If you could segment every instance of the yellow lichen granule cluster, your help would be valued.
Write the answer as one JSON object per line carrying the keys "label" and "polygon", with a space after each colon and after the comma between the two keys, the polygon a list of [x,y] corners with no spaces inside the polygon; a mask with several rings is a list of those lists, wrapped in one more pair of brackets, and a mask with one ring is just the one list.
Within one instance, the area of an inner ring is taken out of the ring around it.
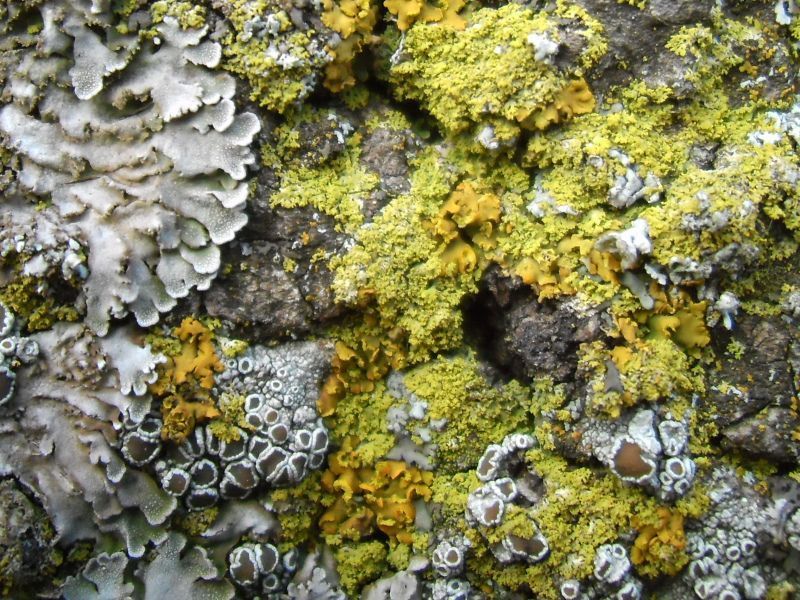
{"label": "yellow lichen granule cluster", "polygon": [[582,75],[582,70],[593,62],[602,44],[596,32],[598,24],[584,13],[567,11],[558,16],[573,18],[582,23],[585,40],[582,61],[575,64],[570,72],[561,72],[544,59],[537,60],[528,37],[537,35],[555,42],[561,40],[557,23],[544,12],[534,12],[513,3],[497,9],[480,9],[471,14],[467,28],[413,26],[406,33],[398,62],[390,71],[395,92],[401,97],[419,100],[448,133],[457,133],[481,124],[493,127],[500,138],[508,140],[516,136],[519,127],[542,130],[550,125],[590,111],[594,108],[594,99]]}

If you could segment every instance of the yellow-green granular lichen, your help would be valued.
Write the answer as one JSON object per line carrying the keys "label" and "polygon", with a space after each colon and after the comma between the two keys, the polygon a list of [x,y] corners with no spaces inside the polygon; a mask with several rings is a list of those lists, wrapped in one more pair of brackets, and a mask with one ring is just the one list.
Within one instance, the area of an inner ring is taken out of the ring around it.
{"label": "yellow-green granular lichen", "polygon": [[568,401],[568,393],[564,384],[555,384],[551,378],[547,377],[541,377],[534,380],[530,386],[530,391],[532,395],[531,406],[531,411],[534,415],[539,416],[557,411]]}
{"label": "yellow-green granular lichen", "polygon": [[298,127],[306,121],[317,117],[317,113],[309,109],[304,109],[290,114],[285,122],[281,123],[272,130],[270,143],[263,145],[261,152],[261,161],[264,166],[274,170],[279,173],[288,168],[305,166],[297,155],[300,149],[300,134]]}
{"label": "yellow-green granular lichen", "polygon": [[363,586],[379,578],[387,568],[387,546],[378,541],[364,541],[366,542],[347,543],[341,546],[334,554],[341,585],[349,597],[356,597]]}
{"label": "yellow-green granular lichen", "polygon": [[450,475],[444,473],[437,468],[431,485],[432,493],[432,507],[436,520],[441,526],[451,530],[457,530],[465,527],[464,518],[464,513],[468,498],[470,492],[480,486],[480,482],[477,477],[474,470],[463,472],[457,472]]}
{"label": "yellow-green granular lichen", "polygon": [[[535,523],[549,543],[550,556],[538,564],[502,566],[494,560],[484,541],[477,537],[473,556],[469,558],[467,565],[471,580],[476,584],[487,581],[515,590],[529,589],[539,597],[549,600],[559,600],[558,582],[567,579],[586,579],[592,576],[597,548],[603,544],[614,543],[622,537],[634,532],[633,522],[656,523],[659,518],[659,503],[640,489],[625,486],[614,476],[597,473],[587,468],[570,466],[563,457],[541,449],[533,449],[527,453],[527,462],[542,477],[546,491],[545,497],[524,514],[518,511],[520,522]],[[701,515],[705,503],[700,499],[686,502],[677,507],[678,514],[695,518]],[[499,541],[514,522],[512,518],[508,525],[485,531],[489,541]]]}
{"label": "yellow-green granular lichen", "polygon": [[[527,196],[506,207],[504,219],[506,235],[498,237],[499,249],[505,254],[505,266],[539,291],[541,298],[574,293],[589,306],[612,300],[612,311],[618,316],[634,309],[639,300],[621,285],[622,270],[613,257],[597,252],[594,244],[603,233],[623,231],[639,218],[647,223],[653,251],[641,260],[654,260],[666,270],[677,260],[690,263],[740,246],[743,264],[757,273],[771,261],[782,260],[797,250],[791,242],[773,235],[776,220],[794,230],[799,196],[791,182],[798,163],[786,137],[777,134],[776,123],[761,100],[736,105],[722,84],[700,99],[680,105],[672,104],[670,91],[635,82],[608,99],[604,110],[577,118],[560,128],[531,136],[523,162],[539,169],[536,185]],[[645,182],[646,197],[627,206],[612,206],[612,186],[632,168]],[[713,168],[698,162],[698,148],[717,147]],[[749,278],[737,273],[725,284],[744,292]],[[752,142],[754,130],[771,140],[760,145]],[[716,64],[720,74],[732,65]]]}
{"label": "yellow-green granular lichen", "polygon": [[644,402],[656,402],[673,398],[677,396],[690,397],[694,393],[703,393],[704,387],[702,369],[693,363],[683,350],[671,341],[662,339],[643,340],[629,346],[619,346],[609,349],[600,342],[582,345],[580,351],[580,367],[589,382],[589,411],[618,417],[623,409]]}
{"label": "yellow-green granular lichen", "polygon": [[800,590],[798,587],[789,582],[782,582],[770,585],[764,600],[789,600],[795,597]]}
{"label": "yellow-green granular lichen", "polygon": [[61,321],[75,322],[81,319],[81,313],[72,305],[59,305],[56,301],[48,292],[49,286],[47,282],[30,276],[20,276],[0,287],[0,300],[14,312],[25,324],[25,329],[29,332],[35,332],[49,329],[55,323]]}
{"label": "yellow-green granular lichen", "polygon": [[375,307],[380,319],[380,324],[386,331],[399,327],[408,341],[408,361],[415,362],[428,358],[432,353],[457,346],[460,342],[462,317],[459,305],[464,295],[475,291],[479,270],[450,277],[441,277],[442,265],[437,252],[438,242],[429,234],[425,224],[433,219],[451,190],[452,176],[440,162],[435,152],[425,151],[413,161],[412,188],[410,193],[396,198],[377,215],[369,226],[360,228],[355,236],[355,245],[344,257],[331,259],[330,266],[336,276],[332,287],[339,301],[352,305]]}
{"label": "yellow-green granular lichen", "polygon": [[794,239],[788,240],[784,238],[781,242],[790,244],[794,249],[787,252],[786,259],[776,257],[768,263],[761,265],[759,269],[736,281],[731,283],[731,291],[742,299],[741,308],[745,313],[762,317],[779,316],[787,309],[790,313],[795,302],[793,298],[795,286],[789,281],[793,281],[798,268],[797,263],[800,259]]}
{"label": "yellow-green granular lichen", "polygon": [[731,340],[726,347],[725,354],[735,360],[741,360],[745,353],[747,348],[741,341],[737,340]]}
{"label": "yellow-green granular lichen", "polygon": [[666,48],[687,61],[687,69],[685,79],[695,85],[701,94],[711,92],[723,83],[723,77],[736,66],[742,74],[754,76],[747,87],[751,89],[751,96],[756,98],[758,86],[758,68],[754,66],[774,57],[775,53],[784,51],[775,42],[774,27],[764,23],[727,18],[719,6],[712,11],[712,23],[708,25],[685,25],[667,41]]}
{"label": "yellow-green granular lichen", "polygon": [[[558,25],[558,19],[514,4],[509,4],[498,9],[486,8],[475,11],[469,18],[470,25],[462,31],[418,24],[410,28],[405,37],[398,59],[391,70],[391,82],[398,97],[418,100],[437,120],[446,132],[455,133],[477,125],[492,127],[493,122],[504,121],[540,129],[552,122],[590,111],[595,104],[591,94],[560,97],[572,82],[579,79],[583,69],[576,64],[568,74],[561,73],[545,60],[536,60],[536,41],[540,39],[558,43],[563,34]],[[586,38],[583,50],[587,51],[596,35],[588,15],[570,15]],[[544,115],[548,108],[555,111],[551,117]]]}
{"label": "yellow-green granular lichen", "polygon": [[366,86],[360,85],[356,85],[349,88],[339,95],[347,107],[352,110],[357,110],[365,108],[368,104],[370,99],[370,91]]}
{"label": "yellow-green granular lichen", "polygon": [[[787,214],[785,200],[797,194],[791,184],[774,177],[775,159],[782,155],[790,164],[796,162],[790,150],[771,145],[758,148],[732,147],[719,160],[720,168],[709,171],[691,167],[673,181],[663,205],[646,209],[641,215],[651,224],[651,236],[654,241],[654,256],[663,264],[669,264],[670,259],[677,255],[697,260],[730,244],[743,242],[766,250],[774,244],[769,234],[770,225],[766,215],[774,219],[783,219],[790,228],[796,229],[794,210]],[[693,214],[701,222],[725,219],[724,227],[709,226],[695,233],[686,232],[688,220]],[[764,214],[758,210],[763,207]]]}
{"label": "yellow-green granular lichen", "polygon": [[284,172],[277,192],[271,196],[270,202],[273,207],[291,208],[308,206],[334,218],[337,228],[352,235],[363,222],[361,208],[371,193],[378,185],[378,177],[359,164],[361,136],[356,133],[349,138],[344,152],[319,167],[311,168],[301,167]]}
{"label": "yellow-green granular lichen", "polygon": [[282,265],[284,272],[289,273],[294,273],[298,266],[297,262],[292,259],[286,256],[283,261]]}
{"label": "yellow-green granular lichen", "polygon": [[386,129],[394,131],[409,131],[414,128],[415,123],[408,115],[401,111],[388,107],[378,105],[371,107],[364,121],[364,127],[367,133],[372,133],[379,129]]}
{"label": "yellow-green granular lichen", "polygon": [[215,521],[219,513],[219,507],[211,507],[206,509],[188,513],[179,517],[176,521],[176,526],[190,536],[201,536]]}
{"label": "yellow-green granular lichen", "polygon": [[248,341],[240,339],[229,338],[221,336],[217,336],[216,341],[219,348],[225,358],[235,358],[243,354],[248,349],[250,345]]}
{"label": "yellow-green granular lichen", "polygon": [[327,421],[331,424],[334,440],[343,441],[349,436],[355,436],[359,441],[357,451],[360,461],[366,464],[372,464],[386,455],[394,445],[395,441],[394,437],[388,430],[386,417],[388,410],[396,401],[387,391],[383,382],[377,382],[372,393],[348,394],[338,403],[335,415]]}
{"label": "yellow-green granular lichen", "polygon": [[325,493],[320,483],[322,473],[316,470],[296,486],[271,490],[269,494],[269,499],[274,509],[280,526],[279,547],[281,551],[286,551],[310,540],[317,532],[317,525],[319,517],[324,509],[321,500]]}
{"label": "yellow-green granular lichen", "polygon": [[226,442],[230,442],[241,439],[242,435],[241,430],[250,430],[254,427],[246,422],[244,407],[245,397],[240,395],[232,395],[224,392],[217,400],[216,403],[221,415],[210,422],[207,427],[211,434],[218,439]]}
{"label": "yellow-green granular lichen", "polygon": [[432,432],[432,440],[436,447],[436,467],[438,473],[448,473],[467,469],[476,465],[485,447],[526,426],[530,415],[531,396],[529,390],[514,380],[503,386],[493,386],[480,374],[478,362],[470,355],[435,359],[408,372],[403,380],[407,389],[427,404],[427,412],[423,424],[434,422],[444,423],[440,431]]}
{"label": "yellow-green granular lichen", "polygon": [[[318,78],[318,72],[331,60],[325,44],[313,28],[302,30],[296,28],[287,12],[279,3],[268,0],[232,0],[226,3],[226,15],[232,27],[230,33],[222,40],[224,61],[222,66],[245,79],[250,83],[251,98],[265,108],[282,113],[300,104],[309,94]],[[284,55],[282,61],[270,48],[274,43],[271,36],[253,34],[254,30],[264,26],[267,18],[277,26]]]}
{"label": "yellow-green granular lichen", "polygon": [[177,337],[173,337],[169,329],[164,327],[156,327],[149,330],[145,337],[145,341],[150,347],[153,353],[173,357],[179,355],[183,346],[181,342]]}
{"label": "yellow-green granular lichen", "polygon": [[152,4],[150,8],[154,23],[158,23],[162,22],[165,16],[175,17],[182,28],[187,29],[198,29],[204,26],[206,22],[206,8],[195,3],[171,0],[162,0]]}
{"label": "yellow-green granular lichen", "polygon": [[411,545],[399,543],[389,548],[386,560],[393,570],[398,571],[405,570],[409,565],[413,552]]}
{"label": "yellow-green granular lichen", "polygon": [[116,14],[123,17],[129,17],[134,12],[142,8],[147,2],[147,0],[116,0],[113,3],[115,15]]}

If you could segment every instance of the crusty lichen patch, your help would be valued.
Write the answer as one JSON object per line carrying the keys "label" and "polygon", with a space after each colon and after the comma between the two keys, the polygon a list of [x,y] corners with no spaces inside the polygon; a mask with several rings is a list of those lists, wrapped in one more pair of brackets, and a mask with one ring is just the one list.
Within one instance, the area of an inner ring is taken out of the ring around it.
{"label": "crusty lichen patch", "polygon": [[387,330],[398,327],[407,335],[408,357],[411,362],[425,359],[433,352],[457,346],[461,338],[461,316],[458,305],[465,293],[475,289],[475,271],[450,277],[441,277],[442,265],[436,250],[438,245],[423,223],[432,220],[450,191],[452,177],[439,162],[435,153],[429,151],[418,157],[412,180],[412,192],[394,199],[368,226],[362,228],[355,234],[356,244],[345,256],[331,261],[335,276],[333,288],[339,300],[349,304],[373,304],[380,315],[381,325]]}
{"label": "crusty lichen patch", "polygon": [[[540,597],[552,600],[559,600],[558,582],[564,579],[586,579],[592,574],[596,549],[603,544],[610,543],[646,524],[659,525],[663,511],[654,499],[638,489],[625,486],[613,475],[601,475],[587,468],[571,467],[565,459],[551,452],[535,449],[526,455],[533,469],[543,478],[547,493],[544,499],[532,509],[531,516],[549,543],[551,555],[543,562],[533,565],[497,566],[483,540],[476,536],[472,538],[476,545],[473,559],[468,561],[468,569],[477,585],[482,581],[491,581],[511,589],[530,589]],[[707,506],[707,497],[698,490],[678,503],[675,514],[684,516],[699,517]],[[514,525],[514,519],[509,519],[506,525],[491,532],[492,539],[500,540]],[[676,548],[674,558],[682,563],[687,560],[685,550]],[[668,569],[669,565],[661,564],[653,569]],[[495,592],[493,597],[501,597]]]}
{"label": "crusty lichen patch", "polygon": [[[409,29],[398,52],[398,58],[390,72],[395,93],[400,97],[418,100],[437,120],[446,132],[455,133],[480,125],[515,123],[526,127],[543,129],[548,125],[592,110],[595,101],[578,90],[586,90],[585,83],[575,84],[585,67],[589,66],[604,44],[598,31],[599,25],[585,13],[580,14],[574,7],[557,11],[557,17],[511,4],[496,9],[484,8],[470,14],[469,25],[462,31],[447,27],[436,27],[417,24]],[[538,51],[537,42],[543,47],[560,43],[563,33],[559,28],[558,16],[574,20],[571,24],[584,39],[579,61],[564,72],[552,65],[546,50]]]}
{"label": "crusty lichen patch", "polygon": [[356,133],[349,138],[344,152],[316,168],[299,167],[285,171],[282,175],[278,191],[270,197],[270,205],[288,208],[309,206],[334,218],[338,228],[347,233],[353,234],[363,222],[362,208],[369,195],[378,186],[378,177],[359,164],[361,135]]}
{"label": "crusty lichen patch", "polygon": [[409,371],[404,380],[405,386],[421,400],[427,403],[427,415],[423,423],[445,423],[432,433],[432,442],[436,445],[435,460],[438,472],[447,473],[457,470],[465,470],[476,464],[486,446],[504,438],[508,434],[528,427],[532,402],[530,391],[515,380],[505,385],[491,386],[479,372],[479,364],[473,355],[436,359]]}
{"label": "crusty lichen patch", "polygon": [[[225,68],[247,79],[251,88],[251,98],[265,108],[279,112],[284,112],[300,104],[311,92],[319,80],[321,72],[331,59],[326,44],[327,33],[321,23],[319,33],[313,28],[299,28],[294,25],[287,10],[278,4],[269,0],[234,0],[227,3],[226,12],[232,29],[222,42]],[[279,39],[280,51],[275,43],[275,38]]]}

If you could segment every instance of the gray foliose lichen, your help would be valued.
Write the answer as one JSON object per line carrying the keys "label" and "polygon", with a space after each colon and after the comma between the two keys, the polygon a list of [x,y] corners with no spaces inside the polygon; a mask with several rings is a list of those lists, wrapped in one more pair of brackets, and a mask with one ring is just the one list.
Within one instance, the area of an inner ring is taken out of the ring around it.
{"label": "gray foliose lichen", "polygon": [[40,33],[15,32],[16,20],[5,19],[4,85],[0,124],[6,147],[19,156],[17,191],[48,199],[65,226],[72,226],[86,243],[88,273],[83,286],[87,322],[99,335],[107,333],[109,320],[132,312],[141,326],[152,325],[192,289],[206,289],[220,267],[219,244],[230,241],[247,220],[243,207],[249,190],[244,180],[247,166],[255,161],[249,146],[260,125],[253,113],[237,113],[232,100],[235,89],[234,79],[216,70],[222,54],[219,44],[208,39],[206,28],[183,30],[171,16],[155,27],[152,36],[119,33],[107,3],[75,2],[46,2],[34,7],[42,24]]}
{"label": "gray foliose lichen", "polygon": [[18,599],[143,600],[495,600],[790,600],[800,591],[800,3],[786,0],[550,0],[486,3],[470,0],[0,0],[0,596]]}

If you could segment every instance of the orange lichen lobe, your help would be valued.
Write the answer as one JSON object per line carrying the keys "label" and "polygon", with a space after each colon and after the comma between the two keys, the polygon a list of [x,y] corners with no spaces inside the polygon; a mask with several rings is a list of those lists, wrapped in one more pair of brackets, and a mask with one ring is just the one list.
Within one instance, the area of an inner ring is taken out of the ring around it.
{"label": "orange lichen lobe", "polygon": [[631,560],[641,573],[649,575],[665,574],[674,575],[678,573],[688,561],[688,557],[684,551],[686,546],[686,541],[684,529],[684,515],[679,512],[666,507],[657,508],[658,523],[648,525],[636,516],[632,517],[632,524],[639,532],[631,550]]}
{"label": "orange lichen lobe", "polygon": [[569,120],[578,115],[591,113],[596,105],[595,99],[586,81],[581,78],[570,82],[558,93],[553,101],[541,110],[521,110],[517,115],[517,119],[521,126],[530,130],[544,130],[553,125]]}
{"label": "orange lichen lobe", "polygon": [[[331,365],[332,371],[323,386],[317,401],[317,406],[322,416],[331,416],[335,411],[338,401],[347,393],[358,393],[373,391],[375,382],[380,380],[392,369],[399,369],[405,367],[405,355],[402,349],[402,330],[394,329],[389,331],[385,337],[367,333],[348,345],[342,341],[337,341]],[[374,325],[374,319],[368,317],[364,320]]]}
{"label": "orange lichen lobe", "polygon": [[161,410],[163,419],[163,424],[161,434],[162,439],[169,440],[179,443],[186,439],[198,422],[202,422],[221,416],[220,412],[209,398],[198,401],[186,401],[179,395],[171,395],[163,401]]}
{"label": "orange lichen lobe", "polygon": [[216,353],[211,330],[200,321],[192,317],[186,317],[172,333],[180,342],[180,349],[176,354],[167,357],[166,362],[159,366],[159,378],[150,387],[150,391],[157,397],[163,397],[161,409],[163,419],[162,438],[180,443],[189,435],[197,423],[217,417],[221,415],[209,393],[214,385],[214,374],[224,371],[224,366]]}
{"label": "orange lichen lobe", "polygon": [[177,356],[173,358],[174,366],[174,384],[186,383],[188,376],[192,375],[199,385],[206,389],[211,389],[214,384],[214,373],[222,372],[225,368],[216,353],[211,332],[208,328],[199,321],[190,317],[186,317],[179,327],[175,329],[174,333],[184,344],[183,351]]}
{"label": "orange lichen lobe", "polygon": [[572,295],[578,292],[572,283],[572,276],[576,267],[583,262],[591,273],[609,277],[614,277],[611,273],[614,264],[592,249],[593,241],[574,235],[560,240],[553,252],[545,252],[539,257],[525,257],[518,261],[512,271],[520,277],[525,284],[530,285],[537,291],[539,301],[564,295]]}
{"label": "orange lichen lobe", "polygon": [[672,340],[688,350],[693,350],[706,346],[710,343],[710,333],[705,321],[705,314],[708,305],[707,301],[694,302],[686,291],[681,290],[670,294],[654,282],[650,287],[650,294],[654,299],[654,307],[652,311],[638,313],[638,320],[649,327],[651,335]]}
{"label": "orange lichen lobe", "polygon": [[374,38],[372,32],[377,21],[378,11],[378,6],[369,0],[324,0],[323,4],[324,10],[322,17],[322,22],[341,36],[341,42],[329,52],[333,57],[331,62],[326,66],[324,86],[331,91],[337,93],[353,86],[356,81],[352,66],[353,61],[365,45],[371,43]]}
{"label": "orange lichen lobe", "polygon": [[438,215],[429,223],[429,227],[434,236],[443,243],[440,255],[443,271],[448,274],[454,270],[461,273],[471,271],[477,267],[483,254],[496,246],[496,238],[501,216],[501,203],[498,196],[488,191],[482,191],[470,182],[462,182],[451,194],[439,211]]}
{"label": "orange lichen lobe", "polygon": [[385,0],[384,5],[391,14],[397,17],[397,26],[400,31],[406,31],[416,22],[431,23],[436,22],[452,29],[462,31],[466,26],[466,20],[457,13],[465,6],[465,0],[444,0],[437,5],[420,0]]}
{"label": "orange lichen lobe", "polygon": [[359,441],[354,438],[348,438],[340,451],[329,457],[329,468],[323,475],[321,481],[323,489],[337,496],[336,500],[320,518],[319,525],[325,534],[338,534],[350,539],[357,540],[371,534],[376,528],[399,543],[410,544],[416,512],[415,504],[416,499],[429,500],[431,496],[432,473],[411,466],[402,461],[384,460],[368,466],[361,466],[354,453]]}
{"label": "orange lichen lobe", "polygon": [[323,4],[324,10],[322,17],[323,23],[341,35],[343,39],[348,38],[357,32],[362,31],[366,28],[371,30],[375,23],[376,17],[376,8],[369,1],[349,0],[340,0],[336,3],[332,0],[324,0]]}

